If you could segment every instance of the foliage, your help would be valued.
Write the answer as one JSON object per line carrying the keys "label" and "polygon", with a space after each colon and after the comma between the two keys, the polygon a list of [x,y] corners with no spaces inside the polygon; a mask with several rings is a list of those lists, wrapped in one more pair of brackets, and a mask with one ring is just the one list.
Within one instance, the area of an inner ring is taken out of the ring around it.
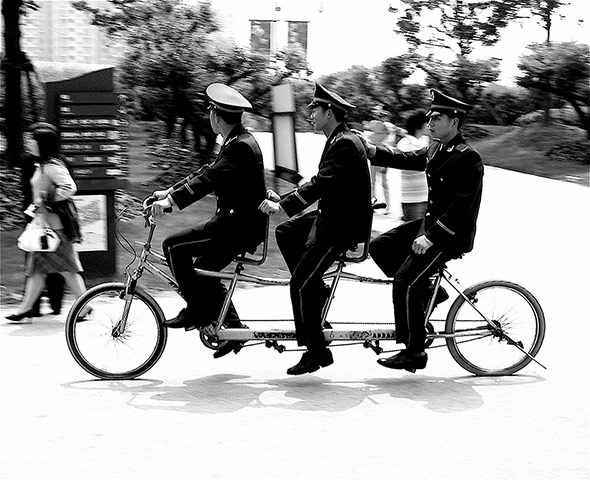
{"label": "foliage", "polygon": [[[97,9],[85,1],[74,2],[76,7],[91,14],[93,23],[102,28],[110,35],[122,39],[127,47],[125,56],[120,66],[122,82],[144,118],[156,118],[165,120],[169,138],[179,118],[182,118],[182,135],[188,125],[192,127],[196,149],[207,155],[211,152],[215,136],[209,127],[205,90],[210,83],[219,82],[234,86],[251,101],[255,112],[266,117],[270,114],[270,87],[292,73],[288,70],[277,72],[268,70],[264,59],[240,47],[221,33],[219,20],[209,1],[190,5],[180,0],[109,0],[110,9]],[[302,66],[294,60],[296,54],[290,53],[289,64],[297,68]]]}
{"label": "foliage", "polygon": [[[470,55],[477,44],[488,46],[493,45],[499,41],[501,29],[505,27],[513,17],[515,1],[497,0],[480,1],[476,0],[401,0],[406,5],[403,12],[398,16],[396,32],[404,36],[412,51],[420,50],[423,46],[425,50],[438,49],[448,49],[463,57]],[[396,12],[394,8],[389,9]]]}
{"label": "foliage", "polygon": [[304,77],[312,74],[313,73],[310,69],[307,60],[306,52],[297,42],[289,45],[282,51],[278,52],[277,59],[278,60],[283,62],[286,72],[293,72],[297,78],[299,73],[303,73]]}
{"label": "foliage", "polygon": [[582,124],[590,137],[590,74],[589,70],[590,56],[588,45],[572,42],[563,42],[565,43],[534,44],[529,47],[533,53],[521,57],[519,64],[522,75],[516,79],[519,86],[529,89],[534,89],[547,94],[551,94],[570,103],[579,116]]}
{"label": "foliage", "polygon": [[487,125],[499,123],[505,125],[514,125],[519,117],[542,107],[542,102],[540,98],[527,90],[523,88],[494,85],[490,85],[483,90],[479,101],[469,113],[469,121],[480,124]]}
{"label": "foliage", "polygon": [[347,115],[348,122],[361,123],[366,120],[373,118],[375,114],[374,109],[379,103],[379,84],[375,73],[369,68],[362,66],[353,66],[344,72],[340,72],[324,76],[320,79],[320,83],[329,89],[342,93],[346,100],[357,107]]}
{"label": "foliage", "polygon": [[[508,1],[411,0],[401,0],[406,7],[397,17],[396,32],[404,36],[409,46],[413,65],[427,73],[427,86],[440,89],[469,103],[477,102],[484,84],[497,80],[499,74],[499,60],[495,58],[475,61],[468,57],[478,45],[487,46],[495,44],[500,39],[500,32],[516,14],[512,0]],[[442,49],[454,54],[454,59],[443,63],[440,53]]]}
{"label": "foliage", "polygon": [[558,9],[562,6],[569,4],[569,2],[561,0],[525,0],[520,2],[516,2],[516,5],[511,5],[511,10],[521,9],[520,12],[526,16],[527,10],[533,16],[538,17],[539,22],[546,32],[546,42],[549,43],[551,38],[551,29],[554,17]]}

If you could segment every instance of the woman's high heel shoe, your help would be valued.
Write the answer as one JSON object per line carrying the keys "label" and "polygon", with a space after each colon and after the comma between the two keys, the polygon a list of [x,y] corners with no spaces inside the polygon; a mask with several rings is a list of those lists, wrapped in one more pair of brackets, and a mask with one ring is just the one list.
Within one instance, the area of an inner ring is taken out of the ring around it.
{"label": "woman's high heel shoe", "polygon": [[27,319],[33,316],[33,310],[29,310],[19,314],[13,314],[5,316],[6,319],[12,321],[20,321],[24,319]]}

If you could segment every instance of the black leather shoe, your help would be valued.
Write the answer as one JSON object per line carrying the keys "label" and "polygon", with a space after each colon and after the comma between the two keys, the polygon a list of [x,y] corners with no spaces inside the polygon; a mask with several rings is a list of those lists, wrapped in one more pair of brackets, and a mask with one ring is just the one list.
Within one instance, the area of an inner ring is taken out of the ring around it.
{"label": "black leather shoe", "polygon": [[186,332],[197,328],[195,321],[188,313],[186,308],[183,308],[175,318],[169,319],[164,320],[163,325],[169,328],[185,328]]}
{"label": "black leather shoe", "polygon": [[321,367],[326,367],[333,364],[333,357],[331,352],[329,349],[325,349],[321,354],[313,354],[307,351],[303,354],[299,363],[288,369],[286,373],[290,375],[299,375],[316,371]]}
{"label": "black leather shoe", "polygon": [[32,310],[28,310],[19,314],[13,314],[5,316],[6,319],[12,321],[20,321],[25,319],[30,318],[35,316],[33,311]]}
{"label": "black leather shoe", "polygon": [[384,367],[395,369],[403,369],[414,373],[416,369],[424,369],[427,363],[428,358],[426,352],[410,352],[407,350],[402,350],[397,354],[389,358],[383,359],[381,358],[376,361]]}
{"label": "black leather shoe", "polygon": [[[217,359],[222,357],[228,354],[232,351],[237,354],[241,350],[246,341],[232,340],[228,341],[222,346],[213,353],[213,357]],[[237,321],[233,320],[235,321],[231,321],[227,328],[240,328],[249,329],[246,325],[241,323],[238,319]]]}

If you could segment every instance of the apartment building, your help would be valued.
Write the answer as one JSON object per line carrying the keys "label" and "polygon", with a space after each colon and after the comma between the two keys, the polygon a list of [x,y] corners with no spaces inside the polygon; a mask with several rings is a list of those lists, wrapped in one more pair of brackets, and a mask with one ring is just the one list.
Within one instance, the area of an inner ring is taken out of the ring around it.
{"label": "apartment building", "polygon": [[[21,47],[33,62],[49,62],[115,65],[120,54],[120,50],[114,47],[109,39],[96,27],[91,25],[88,15],[73,8],[70,0],[44,0],[39,2],[40,8],[36,11],[30,13],[22,18],[21,33]],[[102,1],[92,1],[97,5],[107,3]]]}

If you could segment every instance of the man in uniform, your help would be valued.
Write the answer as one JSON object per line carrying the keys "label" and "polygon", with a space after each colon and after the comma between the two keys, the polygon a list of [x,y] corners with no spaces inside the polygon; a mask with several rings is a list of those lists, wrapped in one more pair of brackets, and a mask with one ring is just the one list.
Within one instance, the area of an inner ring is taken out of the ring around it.
{"label": "man in uniform", "polygon": [[[425,347],[425,307],[430,289],[429,277],[441,266],[448,261],[472,250],[482,192],[483,166],[479,153],[465,143],[460,128],[467,111],[472,106],[431,89],[432,104],[428,113],[430,130],[434,140],[429,147],[415,152],[405,153],[395,149],[370,146],[368,155],[373,165],[412,170],[426,170],[428,186],[428,203],[425,218],[407,222],[375,238],[370,245],[370,254],[374,261],[388,277],[393,277],[393,302],[396,327],[396,341],[406,345],[406,349],[389,358],[377,360],[384,367],[413,371],[425,367],[427,362]],[[443,291],[444,297],[435,299],[439,303],[449,296]]]}
{"label": "man in uniform", "polygon": [[[308,182],[281,198],[272,192],[259,208],[269,215],[282,210],[292,218],[278,225],[276,229],[276,241],[291,273],[290,291],[298,344],[307,348],[299,363],[287,370],[287,374],[295,375],[310,373],[333,363],[333,357],[327,346],[321,324],[322,310],[327,298],[327,287],[321,278],[336,259],[349,248],[362,241],[366,241],[372,213],[370,175],[364,146],[358,137],[350,131],[343,120],[348,110],[355,107],[337,95],[317,83],[313,100],[309,106],[312,110],[311,119],[316,131],[322,131],[328,139],[320,160],[318,173]],[[318,209],[292,217],[317,202]]]}
{"label": "man in uniform", "polygon": [[[213,217],[204,222],[169,236],[163,241],[163,250],[172,273],[187,304],[176,317],[165,321],[165,325],[170,328],[184,328],[188,330],[206,327],[217,319],[227,290],[220,280],[197,276],[193,268],[220,271],[241,253],[254,250],[263,241],[266,230],[266,218],[258,209],[266,194],[262,153],[255,139],[244,127],[241,122],[242,113],[252,105],[237,90],[216,82],[207,88],[206,93],[210,100],[209,117],[213,131],[225,139],[214,163],[206,166],[167,189],[153,193],[158,200],[152,204],[153,213],[157,215],[174,206],[181,210],[213,192],[217,198],[217,209]],[[233,328],[246,328],[240,321],[234,307],[231,303],[224,324]],[[241,346],[241,342],[231,341],[215,352],[213,357],[218,358]]]}

